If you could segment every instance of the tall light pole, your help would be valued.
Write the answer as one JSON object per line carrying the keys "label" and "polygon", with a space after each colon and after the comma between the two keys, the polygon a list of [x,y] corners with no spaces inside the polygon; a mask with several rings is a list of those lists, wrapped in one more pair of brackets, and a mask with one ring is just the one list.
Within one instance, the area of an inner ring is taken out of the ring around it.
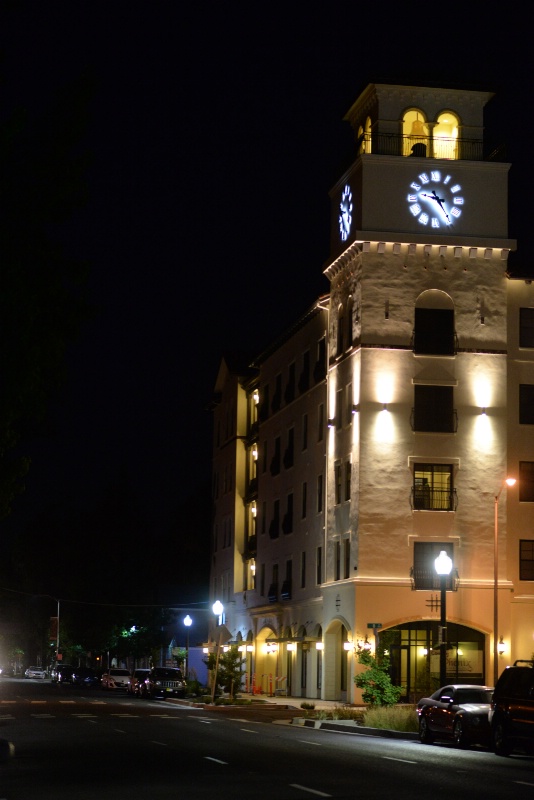
{"label": "tall light pole", "polygon": [[439,555],[434,562],[436,572],[440,578],[440,589],[441,593],[440,604],[440,684],[442,688],[446,683],[446,665],[447,645],[446,622],[446,593],[447,579],[451,572],[452,566],[452,560],[445,550],[441,550]]}
{"label": "tall light pole", "polygon": [[183,618],[183,623],[186,628],[186,648],[185,671],[185,678],[187,679],[188,675],[189,657],[189,629],[193,621],[188,613],[184,619]]}
{"label": "tall light pole", "polygon": [[[217,636],[216,649],[216,658],[212,689],[212,704],[215,701],[215,697],[217,678],[220,648],[222,632]],[[212,605],[212,610],[217,619],[217,628],[222,625],[224,609],[223,604],[218,600]]]}
{"label": "tall light pole", "polygon": [[498,567],[499,555],[498,548],[499,544],[498,535],[498,505],[500,496],[505,486],[511,487],[516,483],[516,479],[509,477],[504,480],[501,485],[498,493],[494,499],[494,560],[493,605],[494,616],[493,625],[493,685],[496,685],[498,677],[498,643],[499,639],[498,626]]}

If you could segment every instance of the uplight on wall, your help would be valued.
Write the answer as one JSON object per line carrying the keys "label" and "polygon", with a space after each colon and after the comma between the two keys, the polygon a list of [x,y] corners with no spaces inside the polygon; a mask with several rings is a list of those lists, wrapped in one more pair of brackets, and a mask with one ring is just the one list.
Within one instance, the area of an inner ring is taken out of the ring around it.
{"label": "uplight on wall", "polygon": [[506,645],[504,641],[503,640],[503,636],[500,636],[500,639],[498,643],[497,648],[499,656],[502,656],[506,651]]}
{"label": "uplight on wall", "polygon": [[292,642],[288,642],[287,645],[287,651],[293,652],[296,651],[296,643]]}
{"label": "uplight on wall", "polygon": [[324,643],[321,641],[317,641],[315,644],[316,650],[321,651],[324,649]]}
{"label": "uplight on wall", "polygon": [[349,651],[353,649],[353,643],[348,641],[346,641],[343,643],[343,647],[345,651]]}

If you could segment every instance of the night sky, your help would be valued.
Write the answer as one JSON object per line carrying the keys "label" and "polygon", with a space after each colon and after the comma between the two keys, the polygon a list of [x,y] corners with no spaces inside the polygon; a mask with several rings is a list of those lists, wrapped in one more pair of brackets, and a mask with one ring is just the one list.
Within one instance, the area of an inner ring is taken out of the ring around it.
{"label": "night sky", "polygon": [[87,205],[55,232],[68,255],[89,262],[89,298],[95,314],[69,352],[67,384],[53,404],[44,432],[28,445],[33,460],[25,494],[17,501],[12,517],[3,523],[4,532],[19,530],[47,506],[85,509],[99,503],[111,482],[126,481],[153,536],[166,535],[184,501],[210,482],[211,416],[206,412],[224,350],[259,351],[329,287],[322,273],[329,242],[329,189],[354,158],[352,131],[342,117],[369,82],[450,85],[498,92],[487,114],[487,133],[498,144],[505,140],[511,163],[510,234],[521,241],[513,268],[522,275],[532,271],[532,245],[528,237],[534,183],[528,86],[532,78],[532,46],[519,16],[491,18],[488,4],[441,5],[429,13],[429,6],[332,2],[313,9],[312,3],[238,3],[110,2],[105,3],[5,2],[0,12],[0,121],[22,106],[31,115],[42,113],[69,82],[86,73],[94,84],[83,145],[89,153]]}

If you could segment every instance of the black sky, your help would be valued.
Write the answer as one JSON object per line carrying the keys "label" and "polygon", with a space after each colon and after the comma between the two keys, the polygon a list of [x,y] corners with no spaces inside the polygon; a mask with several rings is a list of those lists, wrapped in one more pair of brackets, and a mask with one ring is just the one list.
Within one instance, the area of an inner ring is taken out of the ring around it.
{"label": "black sky", "polygon": [[351,129],[341,118],[368,82],[450,85],[498,92],[487,113],[488,136],[506,142],[511,163],[510,234],[521,239],[517,271],[532,272],[528,237],[533,177],[529,89],[534,69],[526,22],[501,10],[497,20],[481,2],[434,11],[391,3],[327,3],[314,10],[312,3],[166,3],[133,1],[104,3],[10,2],[0,10],[0,121],[19,105],[36,115],[73,79],[85,71],[96,81],[85,142],[93,160],[88,175],[88,206],[57,233],[69,254],[90,263],[89,293],[96,313],[69,355],[68,383],[52,410],[47,434],[34,443],[27,488],[6,528],[19,526],[47,505],[85,508],[98,502],[110,481],[125,473],[154,536],[167,529],[181,503],[210,476],[211,419],[205,409],[212,392],[221,355],[227,348],[257,352],[329,287],[322,273],[329,242],[329,189],[354,157]]}

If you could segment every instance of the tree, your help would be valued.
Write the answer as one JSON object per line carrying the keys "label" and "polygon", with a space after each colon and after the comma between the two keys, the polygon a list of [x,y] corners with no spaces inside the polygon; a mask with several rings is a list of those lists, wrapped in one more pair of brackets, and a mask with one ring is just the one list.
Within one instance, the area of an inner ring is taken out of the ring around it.
{"label": "tree", "polygon": [[396,704],[402,692],[402,687],[393,685],[389,674],[390,658],[383,641],[377,646],[376,655],[369,649],[358,647],[357,654],[357,662],[366,667],[366,671],[355,676],[354,681],[357,687],[363,690],[362,695],[364,702],[374,706],[388,706]]}
{"label": "tree", "polygon": [[[217,686],[220,686],[233,698],[236,691],[240,690],[243,675],[242,668],[245,660],[239,652],[237,645],[232,645],[227,651],[219,654],[219,658],[216,678]],[[210,653],[204,661],[207,665],[211,673],[215,671],[217,657],[215,653]]]}

